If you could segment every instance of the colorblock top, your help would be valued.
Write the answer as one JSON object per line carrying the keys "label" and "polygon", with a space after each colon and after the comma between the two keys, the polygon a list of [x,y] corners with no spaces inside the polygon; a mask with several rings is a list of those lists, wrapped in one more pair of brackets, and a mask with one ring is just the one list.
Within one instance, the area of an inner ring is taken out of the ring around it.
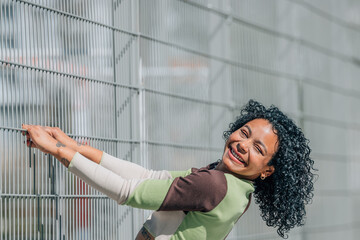
{"label": "colorblock top", "polygon": [[140,166],[114,157],[104,152],[99,166],[77,152],[69,165],[69,171],[73,173],[98,190],[104,193],[119,203],[138,208],[155,210],[143,225],[156,239],[224,239],[229,233],[236,222],[247,208],[250,196],[254,189],[251,181],[239,179],[232,175],[213,169],[209,166],[199,169],[193,168],[186,171],[154,171],[145,169]]}

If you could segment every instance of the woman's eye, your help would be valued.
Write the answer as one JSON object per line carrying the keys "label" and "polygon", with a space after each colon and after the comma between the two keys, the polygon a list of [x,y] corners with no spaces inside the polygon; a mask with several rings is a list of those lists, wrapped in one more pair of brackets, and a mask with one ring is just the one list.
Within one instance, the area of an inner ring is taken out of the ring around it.
{"label": "woman's eye", "polygon": [[245,132],[247,131],[241,130],[242,135],[245,135],[243,136],[248,137],[247,133]]}
{"label": "woman's eye", "polygon": [[260,147],[256,146],[255,145],[256,150],[261,154],[263,155],[263,153]]}

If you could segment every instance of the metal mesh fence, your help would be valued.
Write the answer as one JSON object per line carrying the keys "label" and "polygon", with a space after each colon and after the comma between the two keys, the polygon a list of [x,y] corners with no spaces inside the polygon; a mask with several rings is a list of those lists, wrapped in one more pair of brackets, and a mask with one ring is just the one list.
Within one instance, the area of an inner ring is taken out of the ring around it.
{"label": "metal mesh fence", "polygon": [[[340,1],[277,0],[265,1],[248,1],[118,0],[99,1],[95,0],[0,0],[0,9],[0,239],[133,239],[150,212],[118,205],[71,174],[53,157],[26,147],[20,128],[22,123],[57,126],[80,143],[91,145],[117,157],[154,169],[182,170],[205,165],[220,158],[223,146],[222,133],[238,113],[241,106],[253,97],[266,105],[275,104],[294,118],[304,130],[313,148],[313,157],[321,174],[316,186],[314,202],[308,209],[307,226],[293,230],[289,239],[355,239],[360,232],[359,205],[358,153],[360,83],[357,79],[360,73],[360,3],[354,0]],[[252,204],[250,209],[234,228],[227,239],[278,239],[276,231],[266,226],[259,215],[256,204]]]}

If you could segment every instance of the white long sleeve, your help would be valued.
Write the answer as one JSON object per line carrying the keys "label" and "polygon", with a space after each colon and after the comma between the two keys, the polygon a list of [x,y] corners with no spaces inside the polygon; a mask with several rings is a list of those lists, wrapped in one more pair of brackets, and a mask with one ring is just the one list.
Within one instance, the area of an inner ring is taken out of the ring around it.
{"label": "white long sleeve", "polygon": [[149,170],[141,166],[131,162],[120,159],[103,152],[102,159],[101,157],[100,165],[113,172],[125,179],[134,179],[132,178],[141,179],[149,178],[154,179],[167,179],[171,178],[171,174],[167,171],[165,170],[159,171]]}
{"label": "white long sleeve", "polygon": [[119,204],[123,204],[138,185],[145,180],[141,179],[125,179],[111,171],[98,164],[97,164],[83,156],[77,152],[70,163],[68,170],[80,178],[88,184],[117,202]]}

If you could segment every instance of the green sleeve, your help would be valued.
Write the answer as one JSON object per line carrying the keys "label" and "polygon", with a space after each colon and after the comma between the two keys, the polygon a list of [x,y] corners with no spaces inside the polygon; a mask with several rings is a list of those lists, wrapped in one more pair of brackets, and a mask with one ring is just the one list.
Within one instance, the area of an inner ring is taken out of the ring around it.
{"label": "green sleeve", "polygon": [[137,208],[153,210],[159,209],[166,196],[167,193],[174,179],[160,180],[162,179],[147,179],[140,183],[134,190],[128,198],[124,205],[131,206]]}
{"label": "green sleeve", "polygon": [[158,210],[163,202],[168,192],[171,185],[176,177],[185,177],[191,173],[191,169],[185,171],[171,171],[170,173],[172,177],[171,179],[147,179],[143,181],[138,185],[136,187],[129,197],[125,203],[125,205],[143,209]]}

